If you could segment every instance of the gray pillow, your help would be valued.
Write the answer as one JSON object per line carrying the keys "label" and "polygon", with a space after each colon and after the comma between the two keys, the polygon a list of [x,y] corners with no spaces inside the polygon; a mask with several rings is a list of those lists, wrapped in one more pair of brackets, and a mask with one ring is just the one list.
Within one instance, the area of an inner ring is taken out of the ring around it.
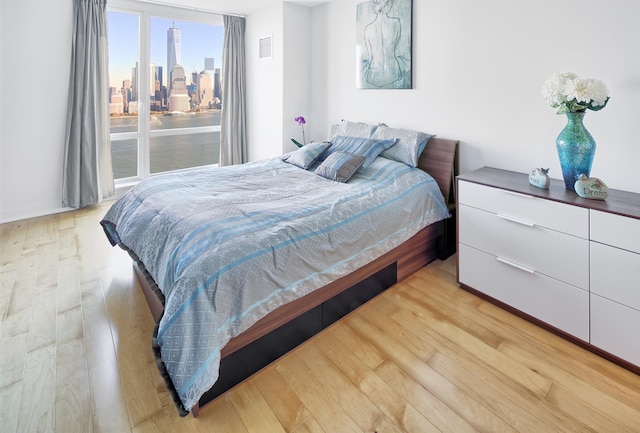
{"label": "gray pillow", "polygon": [[313,163],[321,159],[326,152],[331,146],[331,142],[312,142],[284,156],[282,160],[286,162],[297,166],[306,170],[313,165]]}
{"label": "gray pillow", "polygon": [[365,157],[361,155],[355,155],[340,151],[337,151],[328,156],[316,170],[315,173],[321,176],[334,181],[345,183],[349,180],[365,161]]}
{"label": "gray pillow", "polygon": [[397,138],[396,144],[382,152],[381,156],[390,159],[401,162],[413,167],[417,167],[419,158],[427,143],[434,135],[422,132],[406,129],[402,129],[390,128],[386,126],[379,126],[373,133],[372,138],[379,139],[384,139]]}

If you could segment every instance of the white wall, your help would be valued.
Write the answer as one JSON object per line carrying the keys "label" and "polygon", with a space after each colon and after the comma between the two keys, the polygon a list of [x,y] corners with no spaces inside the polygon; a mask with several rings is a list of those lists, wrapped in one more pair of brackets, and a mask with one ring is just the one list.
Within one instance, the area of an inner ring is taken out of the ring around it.
{"label": "white wall", "polygon": [[314,85],[313,98],[320,98],[327,111],[327,123],[334,123],[344,119],[386,123],[391,126],[413,128],[461,141],[461,168],[463,172],[485,165],[525,172],[534,167],[550,167],[551,177],[562,178],[554,140],[566,121],[544,102],[540,94],[543,82],[553,72],[572,71],[582,76],[602,79],[610,89],[611,99],[605,110],[586,114],[585,123],[598,145],[591,175],[602,179],[609,187],[640,192],[640,178],[636,175],[640,152],[640,53],[640,27],[636,24],[640,13],[640,2],[633,0],[413,0],[413,57],[414,85],[412,90],[356,90],[355,85],[355,15],[357,0],[333,0],[328,4],[313,8],[313,26],[325,29],[325,38],[315,37],[312,76],[325,78]]}
{"label": "white wall", "polygon": [[[310,127],[313,123],[310,92],[311,84],[309,78],[311,62],[310,38],[311,16],[311,9],[305,6],[289,3],[276,2],[263,10],[247,17],[246,45],[247,49],[247,64],[249,159],[255,160],[280,155],[296,148],[290,138],[295,138],[302,142],[301,130],[294,118],[301,115],[310,123],[305,126],[305,134],[308,140],[313,138],[313,131]],[[258,59],[259,38],[272,35],[272,59]]]}
{"label": "white wall", "polygon": [[61,209],[62,173],[69,71],[70,65],[72,22],[72,1],[23,0],[19,2],[2,2],[2,12],[0,20],[0,75],[0,114],[2,121],[0,132],[0,222],[55,212]]}
{"label": "white wall", "polygon": [[[281,3],[271,6],[246,18],[246,32],[245,37],[247,60],[247,104],[249,155],[249,160],[257,160],[282,153],[283,141],[284,141],[282,127],[283,97],[283,8]],[[259,59],[259,39],[268,36],[272,36],[272,59]]]}
{"label": "white wall", "polygon": [[318,124],[312,109],[311,98],[312,81],[310,80],[311,66],[311,11],[309,7],[284,2],[284,42],[283,75],[283,112],[282,127],[284,138],[284,146],[281,153],[293,150],[297,148],[291,141],[292,137],[302,143],[302,132],[300,126],[293,120],[299,116],[304,116],[307,123],[304,127],[307,142],[316,139],[314,126]]}

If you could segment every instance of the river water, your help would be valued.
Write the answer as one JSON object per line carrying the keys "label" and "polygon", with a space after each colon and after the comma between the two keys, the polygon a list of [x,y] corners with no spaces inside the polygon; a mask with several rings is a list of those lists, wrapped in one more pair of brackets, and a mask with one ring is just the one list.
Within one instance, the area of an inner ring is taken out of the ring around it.
{"label": "river water", "polygon": [[[150,138],[150,173],[156,173],[218,163],[219,155],[220,133],[216,132],[199,133]],[[150,119],[150,130],[174,129],[220,125],[220,110],[213,110],[198,113],[185,113],[181,115],[168,116],[160,114],[151,114]],[[118,179],[137,176],[138,154],[137,139],[111,140],[111,148],[114,177]],[[138,116],[123,116],[110,118],[110,133],[136,132],[138,128]]]}

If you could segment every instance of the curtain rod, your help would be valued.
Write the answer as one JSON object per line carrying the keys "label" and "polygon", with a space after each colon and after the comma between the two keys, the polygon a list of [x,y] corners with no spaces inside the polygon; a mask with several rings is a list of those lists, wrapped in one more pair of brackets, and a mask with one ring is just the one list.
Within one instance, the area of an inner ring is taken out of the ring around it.
{"label": "curtain rod", "polygon": [[244,15],[235,13],[222,12],[206,9],[188,6],[183,5],[179,5],[168,2],[164,2],[155,0],[135,0],[142,3],[154,4],[155,5],[169,7],[186,10],[215,14],[220,15],[226,15],[240,17],[245,17]]}

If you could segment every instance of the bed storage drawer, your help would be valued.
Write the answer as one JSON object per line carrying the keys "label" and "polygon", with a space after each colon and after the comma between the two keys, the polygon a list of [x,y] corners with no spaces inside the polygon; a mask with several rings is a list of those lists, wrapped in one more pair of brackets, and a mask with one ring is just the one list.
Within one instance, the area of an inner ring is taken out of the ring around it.
{"label": "bed storage drawer", "polygon": [[589,341],[589,292],[545,275],[499,259],[492,255],[466,245],[459,244],[459,280],[472,288],[549,324],[584,341]]}

